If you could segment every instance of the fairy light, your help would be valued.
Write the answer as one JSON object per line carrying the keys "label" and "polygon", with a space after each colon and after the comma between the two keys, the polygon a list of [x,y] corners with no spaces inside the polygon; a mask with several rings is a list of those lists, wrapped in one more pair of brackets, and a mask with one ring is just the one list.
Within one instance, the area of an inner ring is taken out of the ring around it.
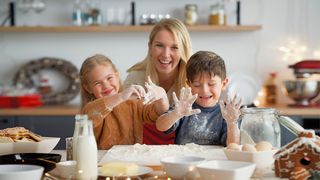
{"label": "fairy light", "polygon": [[313,56],[316,58],[320,58],[320,50],[316,50],[315,52],[314,50]]}
{"label": "fairy light", "polygon": [[284,54],[282,59],[285,61],[294,60],[294,61],[298,61],[304,58],[303,54],[308,50],[307,46],[299,44],[297,41],[293,40],[289,40],[287,44],[287,45],[279,47],[279,51],[283,52]]}

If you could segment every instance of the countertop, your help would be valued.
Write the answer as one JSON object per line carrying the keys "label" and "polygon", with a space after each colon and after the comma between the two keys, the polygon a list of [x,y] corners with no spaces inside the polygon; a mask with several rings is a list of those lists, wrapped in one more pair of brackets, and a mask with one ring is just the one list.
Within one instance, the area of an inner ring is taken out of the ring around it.
{"label": "countertop", "polygon": [[[0,116],[72,116],[80,112],[80,105],[53,105],[51,106],[34,107],[30,108],[8,108],[0,109]],[[281,115],[292,116],[304,116],[319,117],[320,119],[320,107],[307,107],[309,108],[302,107],[291,107],[287,105],[283,104],[278,104],[273,106],[268,106],[266,107],[271,107],[277,109],[280,113]]]}

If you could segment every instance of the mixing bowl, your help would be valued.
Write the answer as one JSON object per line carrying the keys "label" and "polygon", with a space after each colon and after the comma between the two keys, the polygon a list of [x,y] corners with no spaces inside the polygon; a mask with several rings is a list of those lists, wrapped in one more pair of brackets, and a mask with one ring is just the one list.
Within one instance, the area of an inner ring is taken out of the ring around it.
{"label": "mixing bowl", "polygon": [[312,80],[286,80],[288,81],[284,81],[284,83],[286,91],[287,96],[294,100],[296,103],[296,105],[306,106],[310,105],[310,100],[311,100],[317,96],[320,92],[320,81]]}

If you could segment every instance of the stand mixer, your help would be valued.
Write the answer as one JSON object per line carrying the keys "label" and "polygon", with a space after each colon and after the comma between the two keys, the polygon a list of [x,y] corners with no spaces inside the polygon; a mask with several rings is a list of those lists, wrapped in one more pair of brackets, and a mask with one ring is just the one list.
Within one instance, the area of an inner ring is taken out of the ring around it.
{"label": "stand mixer", "polygon": [[292,106],[309,107],[320,106],[320,79],[316,80],[316,78],[312,77],[313,75],[320,74],[320,60],[303,60],[301,61],[296,63],[288,67],[293,69],[296,80],[288,80],[284,82],[287,96],[294,100],[295,104]]}

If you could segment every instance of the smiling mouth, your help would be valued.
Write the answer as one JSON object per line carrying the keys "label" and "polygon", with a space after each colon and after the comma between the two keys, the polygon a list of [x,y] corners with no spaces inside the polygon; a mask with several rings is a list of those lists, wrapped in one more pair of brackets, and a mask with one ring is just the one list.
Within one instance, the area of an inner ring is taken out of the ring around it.
{"label": "smiling mouth", "polygon": [[160,61],[159,60],[160,64],[171,64],[173,62],[169,61],[165,61],[161,60]]}
{"label": "smiling mouth", "polygon": [[211,99],[213,97],[211,96],[200,96],[200,99]]}

